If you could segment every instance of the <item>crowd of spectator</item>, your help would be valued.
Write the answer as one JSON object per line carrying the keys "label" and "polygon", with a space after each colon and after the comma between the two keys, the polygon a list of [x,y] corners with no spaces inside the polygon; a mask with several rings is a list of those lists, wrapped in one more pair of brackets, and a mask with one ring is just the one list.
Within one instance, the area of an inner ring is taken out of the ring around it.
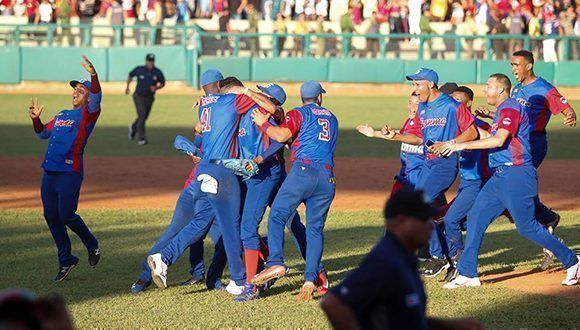
{"label": "crowd of spectator", "polygon": [[[69,23],[71,17],[78,16],[80,23],[91,23],[95,17],[108,19],[111,24],[121,25],[130,17],[138,24],[162,25],[165,20],[173,20],[177,25],[196,18],[218,17],[220,31],[229,32],[229,19],[248,20],[249,32],[258,32],[258,21],[263,20],[273,21],[274,32],[288,32],[288,21],[295,21],[293,33],[326,32],[321,25],[326,21],[338,21],[341,33],[380,33],[383,24],[390,33],[418,34],[431,33],[430,22],[449,22],[453,27],[452,32],[460,35],[507,34],[514,36],[530,36],[535,53],[542,53],[545,61],[557,61],[557,43],[555,36],[580,36],[580,0],[0,0],[0,15],[26,16],[29,23],[39,24],[56,22]],[[504,59],[513,51],[523,46],[523,39],[493,39],[492,46],[495,58]],[[571,59],[580,59],[580,42],[573,40],[568,44]],[[370,52],[376,54],[380,50],[377,38],[367,38],[367,44]],[[257,52],[257,39],[250,39],[250,47],[253,53]],[[297,42],[293,51],[298,54],[302,51],[303,43]],[[63,31],[63,36],[70,38],[70,31]],[[412,44],[419,39],[409,39]]]}

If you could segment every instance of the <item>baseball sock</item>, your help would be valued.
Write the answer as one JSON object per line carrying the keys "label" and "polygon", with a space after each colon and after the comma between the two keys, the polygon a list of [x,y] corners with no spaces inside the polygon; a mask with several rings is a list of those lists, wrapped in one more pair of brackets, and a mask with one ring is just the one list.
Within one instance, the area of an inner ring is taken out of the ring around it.
{"label": "baseball sock", "polygon": [[260,255],[260,251],[258,250],[252,250],[246,249],[245,252],[246,276],[247,282],[251,281],[256,274],[258,267],[258,260]]}

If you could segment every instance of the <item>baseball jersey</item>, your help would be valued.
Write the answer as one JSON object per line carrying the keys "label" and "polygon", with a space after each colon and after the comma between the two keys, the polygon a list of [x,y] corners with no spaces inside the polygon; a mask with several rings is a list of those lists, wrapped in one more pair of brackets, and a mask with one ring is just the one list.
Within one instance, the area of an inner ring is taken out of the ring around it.
{"label": "baseball jersey", "polygon": [[[459,172],[462,180],[481,180],[489,178],[491,175],[488,165],[488,150],[464,150],[460,153],[459,164]],[[487,131],[489,131],[491,127],[489,124],[477,118],[475,118],[474,124],[479,127]]]}
{"label": "baseball jersey", "polygon": [[38,137],[42,139],[49,139],[49,143],[47,148],[42,166],[45,171],[64,172],[83,172],[83,159],[84,149],[90,135],[94,128],[101,111],[100,103],[101,104],[102,93],[97,75],[91,75],[91,83],[90,98],[88,104],[81,108],[61,111],[50,121],[44,127],[41,132],[37,132]]}
{"label": "baseball jersey", "polygon": [[285,121],[281,126],[287,128],[291,131],[293,139],[291,146],[291,156],[293,161],[298,160],[305,160],[334,166],[334,156],[338,134],[338,120],[327,108],[311,103],[293,109],[287,113]]}
{"label": "baseball jersey", "polygon": [[[470,127],[474,121],[474,117],[470,112],[467,107],[449,96],[442,93],[433,102],[419,103],[418,114],[421,122],[424,146],[429,141],[436,142],[440,142],[452,140]],[[436,154],[432,153],[425,147],[425,152],[427,161],[440,157]]]}
{"label": "baseball jersey", "polygon": [[516,99],[524,108],[528,115],[530,124],[529,125],[530,132],[545,132],[546,127],[552,114],[556,115],[560,113],[564,110],[570,107],[568,102],[558,91],[554,86],[539,76],[534,82],[524,86],[519,82],[512,90],[511,97]]}
{"label": "baseball jersey", "polygon": [[[401,163],[401,168],[399,176],[403,178],[407,178],[407,174],[410,172],[421,168],[425,160],[423,145],[413,145],[405,143],[401,143],[401,149],[400,153]],[[418,117],[417,117],[407,119],[400,130],[400,134],[406,135],[411,134],[421,138],[422,134],[420,121]]]}
{"label": "baseball jersey", "polygon": [[527,113],[516,99],[510,98],[503,102],[497,109],[490,132],[494,136],[500,128],[508,130],[510,135],[502,147],[491,149],[489,153],[489,165],[491,169],[500,166],[508,166],[531,165],[531,149],[529,141],[529,136],[530,132],[529,127],[530,121]]}
{"label": "baseball jersey", "polygon": [[208,163],[212,160],[238,158],[239,153],[237,141],[238,131],[240,116],[246,113],[251,109],[256,106],[255,102],[245,95],[229,94],[213,94],[201,98],[199,110],[198,112],[202,130],[202,137],[201,148],[203,151],[202,163]]}
{"label": "baseball jersey", "polygon": [[[253,121],[251,114],[251,110],[245,114],[241,116],[238,133],[238,139],[240,155],[240,158],[247,159],[252,159],[264,153],[273,142]],[[272,115],[269,120],[271,124],[276,126],[279,124]],[[251,109],[258,108],[263,114],[268,113],[257,105]],[[282,112],[282,115],[278,117],[279,119],[283,118],[283,110],[279,107],[276,112]],[[277,159],[281,161],[281,158]]]}

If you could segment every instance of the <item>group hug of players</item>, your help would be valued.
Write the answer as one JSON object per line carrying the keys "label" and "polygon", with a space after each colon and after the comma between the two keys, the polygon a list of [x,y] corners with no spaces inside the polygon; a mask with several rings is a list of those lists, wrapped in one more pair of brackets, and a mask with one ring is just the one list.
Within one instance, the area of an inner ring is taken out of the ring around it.
{"label": "group hug of players", "polygon": [[[423,191],[430,202],[441,205],[441,214],[437,217],[425,261],[423,273],[426,277],[435,277],[447,269],[445,288],[481,286],[477,270],[479,250],[486,230],[492,221],[504,214],[513,222],[520,234],[545,249],[541,268],[549,268],[554,256],[562,262],[567,274],[561,285],[569,286],[578,284],[580,276],[580,258],[559,239],[552,234],[561,217],[541,203],[538,197],[537,169],[547,154],[546,126],[552,114],[564,115],[564,124],[572,127],[576,126],[576,114],[565,98],[548,82],[533,73],[533,55],[527,51],[516,51],[511,60],[512,71],[518,84],[512,89],[510,78],[500,73],[491,75],[486,83],[485,96],[487,104],[492,107],[479,106],[472,115],[473,90],[450,82],[438,88],[438,74],[432,70],[425,68],[406,78],[413,82],[414,90],[409,100],[408,111],[409,117],[398,132],[386,124],[379,132],[367,125],[361,125],[356,128],[362,134],[369,137],[402,142],[401,153],[402,169],[396,177],[393,192],[404,187]],[[459,171],[460,183],[456,198],[446,205],[444,194],[454,182]],[[463,243],[462,230],[466,230],[466,239]],[[492,123],[484,122],[486,118],[492,119]]]}
{"label": "group hug of players", "polygon": [[[318,82],[309,81],[300,86],[302,104],[285,114],[282,107],[286,100],[285,91],[277,84],[259,85],[260,92],[252,91],[234,77],[224,78],[216,69],[202,73],[201,82],[205,95],[197,102],[199,121],[195,128],[194,151],[190,153],[195,165],[180,195],[170,224],[143,261],[141,274],[131,287],[133,293],[141,292],[154,283],[161,288],[167,287],[167,269],[188,249],[192,276],[181,285],[204,283],[210,289],[224,289],[241,302],[255,299],[289,271],[284,262],[284,228],[288,227],[305,262],[304,283],[298,297],[306,301],[328,290],[328,281],[322,262],[324,224],[335,193],[334,156],[338,133],[338,121],[331,111],[321,106],[325,91]],[[520,50],[512,57],[512,70],[518,83],[512,91],[510,79],[502,74],[491,75],[486,86],[486,102],[496,110],[478,107],[475,114],[494,119],[491,125],[475,117],[470,110],[473,93],[463,86],[452,92],[453,97],[439,91],[437,73],[427,68],[406,77],[413,82],[414,91],[409,103],[409,118],[398,132],[386,124],[379,132],[364,124],[356,128],[366,136],[403,142],[401,152],[403,167],[396,179],[394,190],[406,187],[423,191],[427,200],[444,205],[444,194],[460,172],[461,182],[456,199],[444,207],[429,247],[431,258],[425,268],[425,276],[435,276],[449,268],[447,288],[481,285],[477,275],[478,254],[485,231],[491,222],[502,214],[508,215],[514,222],[519,233],[543,247],[549,260],[553,255],[562,262],[567,271],[563,285],[577,285],[580,275],[578,257],[550,232],[558,225],[559,216],[539,202],[536,170],[547,153],[546,126],[551,114],[563,114],[565,125],[576,126],[576,113],[552,85],[533,74],[533,58],[530,52]],[[43,164],[41,195],[45,218],[58,249],[59,271],[54,281],[63,281],[80,260],[72,254],[67,227],[80,237],[88,252],[90,266],[97,266],[101,255],[98,241],[76,212],[83,175],[84,148],[100,114],[101,90],[96,70],[85,57],[82,64],[91,76],[90,81],[71,81],[73,109],[60,111],[50,122],[43,124],[40,119],[43,108],[36,99],[31,101],[29,112],[37,136],[49,141]],[[258,167],[257,174],[242,180],[223,164],[230,159],[245,159],[250,167]],[[206,272],[203,259],[203,241],[208,232],[214,243],[216,251]],[[259,226],[267,207],[270,207],[267,239],[259,236]],[[294,164],[287,175],[282,151],[287,144]],[[226,263],[230,271],[230,284],[222,287],[221,276]],[[306,207],[306,227],[301,221],[296,209],[303,202]],[[462,227],[467,231],[465,243],[462,238]]]}

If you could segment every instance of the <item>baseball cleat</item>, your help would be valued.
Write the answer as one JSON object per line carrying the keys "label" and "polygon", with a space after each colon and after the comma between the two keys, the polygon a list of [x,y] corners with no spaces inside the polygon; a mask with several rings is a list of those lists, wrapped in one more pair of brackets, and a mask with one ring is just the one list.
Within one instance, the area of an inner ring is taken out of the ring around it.
{"label": "baseball cleat", "polygon": [[150,286],[151,282],[152,281],[147,281],[140,279],[138,280],[132,284],[131,288],[131,292],[136,294],[144,291]]}
{"label": "baseball cleat", "polygon": [[205,278],[204,277],[198,278],[192,277],[187,280],[181,283],[180,286],[191,286],[199,284],[203,284],[205,282]]}
{"label": "baseball cleat", "polygon": [[165,289],[167,286],[167,270],[168,266],[163,262],[161,254],[158,253],[153,255],[148,256],[147,261],[150,268],[153,282],[157,285],[158,288]]}
{"label": "baseball cleat", "polygon": [[552,234],[558,225],[560,221],[561,218],[559,214],[554,212],[555,215],[554,218],[551,222],[544,224],[545,228]]}
{"label": "baseball cleat", "polygon": [[276,278],[275,278],[268,281],[259,287],[260,289],[260,291],[265,291],[273,287],[277,280]]}
{"label": "baseball cleat", "polygon": [[89,252],[88,259],[89,266],[94,267],[99,263],[100,259],[100,250],[101,249],[97,248]]}
{"label": "baseball cleat", "polygon": [[328,276],[326,270],[323,269],[318,275],[316,281],[316,285],[317,291],[319,295],[324,295],[328,292],[329,286]]}
{"label": "baseball cleat", "polygon": [[246,302],[260,298],[259,297],[259,290],[255,285],[251,284],[246,284],[242,293],[235,298],[234,299],[235,302]]}
{"label": "baseball cleat", "polygon": [[69,266],[66,266],[60,267],[59,272],[55,278],[54,277],[54,282],[60,282],[66,279],[72,270],[73,269],[75,268],[78,262],[77,260],[77,263],[75,263]]}
{"label": "baseball cleat", "polygon": [[[542,249],[543,253],[542,259],[540,264],[540,268],[543,270],[547,270],[553,265],[555,258],[555,256],[551,251],[544,248],[543,251]],[[558,237],[554,236],[561,242],[564,243],[562,239]]]}
{"label": "baseball cleat", "polygon": [[476,287],[481,286],[481,283],[478,277],[472,278],[467,277],[462,275],[458,275],[455,279],[450,282],[443,285],[443,288],[448,289],[454,289],[462,287]]}
{"label": "baseball cleat", "polygon": [[425,277],[429,278],[438,276],[440,273],[450,268],[451,264],[445,259],[440,259],[433,257],[426,265],[423,273]]}
{"label": "baseball cleat", "polygon": [[457,268],[452,266],[448,269],[444,279],[445,282],[450,282],[454,280],[457,277],[458,273]]}
{"label": "baseball cleat", "polygon": [[268,267],[258,274],[254,276],[254,277],[251,281],[251,283],[259,286],[264,284],[269,281],[273,279],[277,279],[286,275],[289,269],[283,265],[273,265],[275,266]]}
{"label": "baseball cleat", "polygon": [[136,133],[137,132],[133,129],[133,125],[131,124],[129,124],[128,129],[128,139],[130,140],[134,140]]}
{"label": "baseball cleat", "polygon": [[315,284],[313,282],[307,281],[306,281],[302,287],[300,292],[298,295],[298,299],[299,299],[306,302],[311,301],[313,298],[314,292],[316,288]]}
{"label": "baseball cleat", "polygon": [[243,291],[244,291],[245,287],[244,285],[238,285],[233,281],[230,280],[225,290],[229,293],[236,296],[240,295]]}
{"label": "baseball cleat", "polygon": [[138,145],[143,146],[148,144],[148,140],[144,139],[142,139],[138,141]]}
{"label": "baseball cleat", "polygon": [[580,256],[576,256],[578,261],[577,263],[566,270],[566,278],[562,281],[562,285],[567,286],[572,286],[578,284],[580,281]]}

